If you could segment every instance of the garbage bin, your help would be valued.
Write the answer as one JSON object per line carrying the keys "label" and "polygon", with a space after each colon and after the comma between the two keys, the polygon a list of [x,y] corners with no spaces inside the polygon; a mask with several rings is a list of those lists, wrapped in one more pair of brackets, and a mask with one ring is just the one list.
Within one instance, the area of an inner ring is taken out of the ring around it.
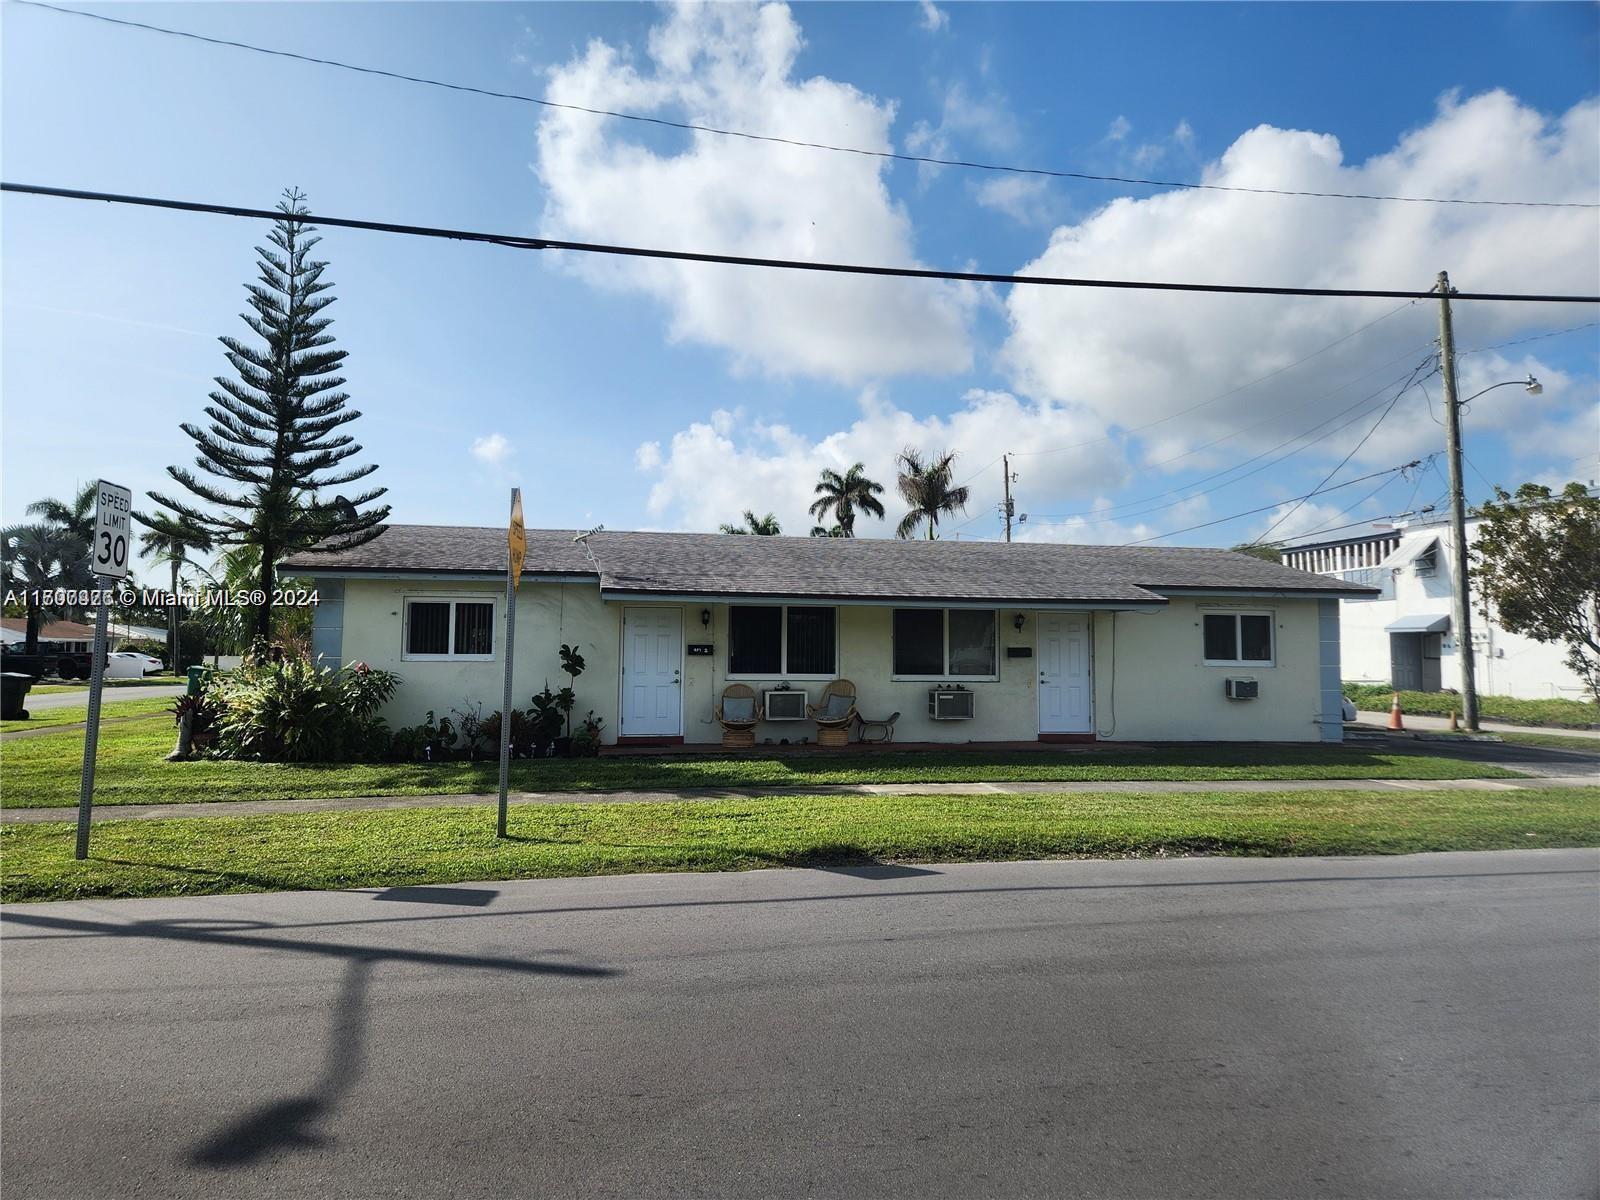
{"label": "garbage bin", "polygon": [[202,690],[206,677],[211,673],[211,669],[202,665],[192,665],[187,668],[187,680],[186,695],[193,696],[199,695]]}
{"label": "garbage bin", "polygon": [[7,671],[0,674],[0,719],[9,720],[27,719],[28,713],[24,706],[26,696],[34,681],[32,676],[21,672]]}

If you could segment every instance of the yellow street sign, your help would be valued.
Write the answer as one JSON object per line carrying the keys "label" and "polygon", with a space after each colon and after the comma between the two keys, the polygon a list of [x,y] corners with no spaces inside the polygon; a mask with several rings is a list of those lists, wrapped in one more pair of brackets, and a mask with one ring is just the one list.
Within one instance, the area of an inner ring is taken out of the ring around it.
{"label": "yellow street sign", "polygon": [[519,587],[526,551],[526,538],[520,493],[520,489],[513,489],[511,514],[508,535],[508,544],[509,554],[508,567],[511,584],[514,590]]}

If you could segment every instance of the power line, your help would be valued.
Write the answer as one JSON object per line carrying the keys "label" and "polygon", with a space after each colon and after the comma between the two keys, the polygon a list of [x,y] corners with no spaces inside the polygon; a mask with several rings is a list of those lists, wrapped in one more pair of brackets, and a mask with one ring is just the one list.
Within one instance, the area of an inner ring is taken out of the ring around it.
{"label": "power line", "polygon": [[1457,358],[1550,338],[1593,328],[1600,327],[1600,321],[1581,324],[1563,329],[1508,341],[1492,345],[1458,352]]}
{"label": "power line", "polygon": [[[1067,514],[1046,514],[1035,519],[1048,524],[1078,523],[1088,525],[1125,521],[1171,508],[1190,500],[1221,490],[1288,460],[1355,423],[1371,412],[1370,402],[1395,384],[1405,382],[1405,376],[1394,380],[1306,430],[1239,463],[1166,492],[1102,508]],[[1289,445],[1309,438],[1306,444],[1264,463],[1252,470],[1207,488],[1191,491],[1196,485],[1229,475]],[[1162,498],[1174,494],[1178,499],[1130,512],[1117,511]],[[1315,431],[1353,411],[1353,417],[1313,437]]]}
{"label": "power line", "polygon": [[[1324,479],[1318,486],[1319,489],[1335,476],[1376,432],[1411,386],[1421,365],[1412,372],[1412,381],[1408,381],[1395,396],[1367,432]],[[1302,506],[1306,498],[1302,498],[1292,507],[1275,521],[1260,535],[1252,541],[1252,545],[1258,544]]]}
{"label": "power line", "polygon": [[75,16],[148,32],[395,80],[492,98],[699,133],[888,160],[1023,175],[1179,189],[1298,197],[1414,203],[1555,208],[1600,208],[1598,203],[1478,199],[1311,191],[1149,179],[1051,169],[1022,167],[859,148],[717,127],[548,100],[544,98],[474,86],[252,44],[30,0],[12,0],[17,3],[63,15]]}
{"label": "power line", "polygon": [[[955,271],[781,259],[613,245],[306,214],[298,218],[308,224],[489,244],[524,250],[560,250],[608,255],[853,275],[1024,285],[1224,294],[1412,299],[1432,299],[1435,290],[1325,288],[1208,284],[1097,279]],[[272,221],[282,218],[279,211],[7,182],[0,184],[0,191]],[[1547,303],[1600,303],[1600,296],[1451,291],[1451,300]]]}
{"label": "power line", "polygon": [[[1207,522],[1124,543],[1125,546],[1138,545],[1221,524],[1274,509],[1286,502],[1281,500],[1276,503],[1234,514]],[[1315,496],[1338,490],[1385,475],[1391,475],[1419,465],[1422,460],[1416,460],[1401,466],[1363,476],[1290,499],[1302,502]]]}

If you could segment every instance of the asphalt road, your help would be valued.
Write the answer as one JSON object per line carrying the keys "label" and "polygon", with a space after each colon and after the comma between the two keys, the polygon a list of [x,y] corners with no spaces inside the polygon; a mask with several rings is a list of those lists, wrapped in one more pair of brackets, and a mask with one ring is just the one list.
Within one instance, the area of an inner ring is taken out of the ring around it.
{"label": "asphalt road", "polygon": [[3,1184],[7,1200],[40,1197],[1008,1196],[1593,1197],[1600,1186],[1596,968],[1600,963],[1600,852],[1534,851],[1357,859],[1064,862],[605,878],[402,890],[16,906],[4,911]]}
{"label": "asphalt road", "polygon": [[[161,685],[135,685],[102,689],[102,704],[109,704],[124,701],[181,696],[186,690],[185,684],[165,684]],[[32,713],[61,708],[82,708],[88,705],[89,688],[85,686],[68,692],[38,694],[30,692],[23,705]]]}

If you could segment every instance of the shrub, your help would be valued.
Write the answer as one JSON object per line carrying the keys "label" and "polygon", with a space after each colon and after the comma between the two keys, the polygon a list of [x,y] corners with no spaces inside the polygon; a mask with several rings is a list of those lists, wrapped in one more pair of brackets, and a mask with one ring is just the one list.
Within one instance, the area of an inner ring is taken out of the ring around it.
{"label": "shrub", "polygon": [[603,728],[603,720],[595,716],[591,709],[571,738],[571,753],[573,757],[598,757],[601,744],[600,735]]}
{"label": "shrub", "polygon": [[448,718],[435,719],[434,711],[429,710],[423,723],[395,730],[390,737],[388,757],[398,761],[437,761],[445,757],[456,741],[457,732]]}
{"label": "shrub", "polygon": [[359,664],[336,671],[320,668],[302,657],[286,657],[281,661],[255,661],[216,679],[206,694],[214,698],[220,710],[217,720],[217,752],[225,757],[300,762],[327,762],[374,756],[375,747],[388,744],[387,728],[374,713],[392,695],[400,680],[395,674]]}

